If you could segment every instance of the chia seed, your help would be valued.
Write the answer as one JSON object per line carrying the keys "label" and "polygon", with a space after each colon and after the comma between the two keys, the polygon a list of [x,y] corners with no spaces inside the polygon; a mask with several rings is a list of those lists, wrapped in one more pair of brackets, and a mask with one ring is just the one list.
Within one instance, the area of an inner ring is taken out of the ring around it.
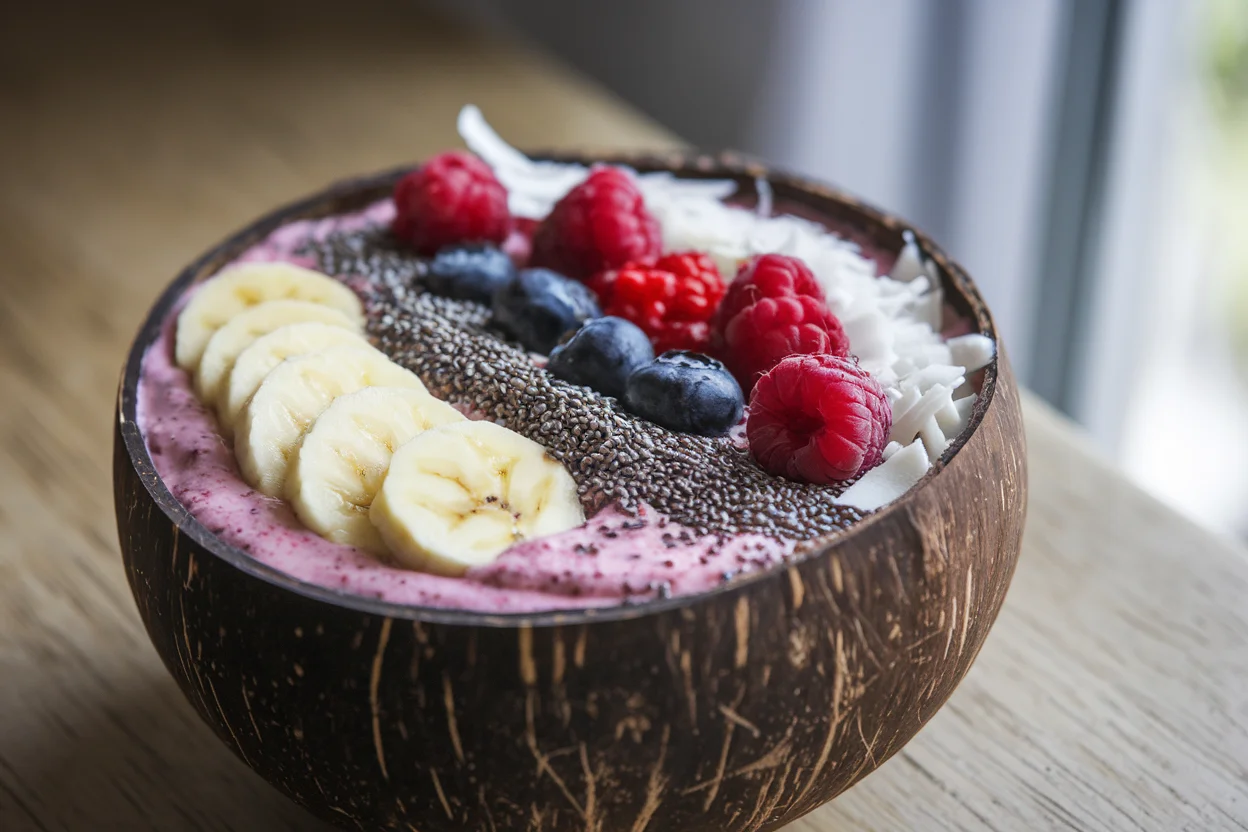
{"label": "chia seed", "polygon": [[744,450],[734,447],[726,437],[704,437],[669,431],[624,411],[617,400],[555,378],[536,365],[530,354],[490,326],[490,310],[477,303],[435,296],[422,290],[425,261],[401,247],[384,227],[372,227],[307,241],[301,252],[314,258],[322,272],[365,282],[364,298],[370,336],[391,359],[417,374],[433,395],[494,421],[543,445],[571,473],[587,515],[613,502],[634,516],[643,503],[699,534],[732,535],[749,532],[803,541],[841,531],[863,517],[859,510],[831,503],[851,482],[825,486],[797,483],[765,473]]}

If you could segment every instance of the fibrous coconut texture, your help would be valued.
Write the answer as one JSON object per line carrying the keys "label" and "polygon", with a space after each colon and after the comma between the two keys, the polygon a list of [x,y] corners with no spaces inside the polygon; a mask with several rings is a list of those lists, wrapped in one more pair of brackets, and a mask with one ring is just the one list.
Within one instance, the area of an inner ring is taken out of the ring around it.
{"label": "fibrous coconut texture", "polygon": [[[649,208],[661,225],[665,251],[703,251],[715,260],[726,279],[731,279],[744,261],[758,254],[777,253],[801,258],[819,280],[830,308],[841,321],[860,364],[883,386],[893,409],[893,426],[884,462],[841,495],[838,502],[866,510],[876,509],[906,492],[967,426],[976,396],[966,385],[968,375],[992,362],[996,345],[986,336],[972,333],[945,340],[940,333],[944,300],[935,268],[909,233],[890,274],[878,274],[876,262],[862,254],[858,246],[811,221],[790,215],[772,216],[767,203],[751,211],[725,202],[736,190],[736,182],[724,180],[683,180],[667,172],[633,174]],[[508,191],[511,211],[518,217],[544,218],[557,201],[587,176],[588,168],[575,164],[533,161],[507,144],[489,126],[478,109],[470,105],[461,111],[457,127],[467,146],[490,165]],[[760,202],[770,203],[770,188],[763,188]]]}

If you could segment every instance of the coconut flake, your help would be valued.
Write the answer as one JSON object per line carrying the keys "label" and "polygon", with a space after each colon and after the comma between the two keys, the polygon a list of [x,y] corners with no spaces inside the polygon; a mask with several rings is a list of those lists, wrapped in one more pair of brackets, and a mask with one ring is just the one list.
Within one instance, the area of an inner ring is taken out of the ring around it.
{"label": "coconut flake", "polygon": [[755,182],[755,187],[757,195],[757,202],[755,208],[756,215],[761,218],[767,218],[772,215],[774,200],[773,190],[768,180],[761,177],[756,177]]}
{"label": "coconut flake", "polygon": [[890,439],[906,444],[912,441],[932,418],[944,407],[952,403],[952,389],[943,385],[934,385],[921,394],[919,398],[894,417],[894,421],[890,434]]}
{"label": "coconut flake", "polygon": [[937,415],[945,409],[926,420],[918,432],[918,436],[925,448],[930,462],[935,463],[950,443],[938,422]]}
{"label": "coconut flake", "polygon": [[963,431],[969,423],[974,406],[978,398],[976,394],[972,394],[955,400],[950,407],[941,410],[936,416],[937,421],[945,435],[950,438],[955,437]]}
{"label": "coconut flake", "polygon": [[911,311],[917,321],[921,321],[934,331],[939,331],[942,322],[943,312],[943,289],[937,284],[932,290],[919,299]]}
{"label": "coconut flake", "polygon": [[489,126],[478,108],[473,105],[467,105],[460,110],[457,128],[466,145],[491,167],[508,192],[509,208],[514,215],[531,219],[540,219],[546,216],[555,202],[583,180],[588,175],[588,169],[582,165],[547,162],[535,162],[509,145]]}
{"label": "coconut flake", "polygon": [[901,383],[902,388],[924,391],[938,385],[953,389],[961,385],[964,380],[964,370],[960,366],[945,364],[931,364],[908,375]]}
{"label": "coconut flake", "polygon": [[912,231],[907,230],[903,232],[904,245],[889,276],[893,280],[901,282],[908,282],[922,275],[926,275],[922,253]]}
{"label": "coconut flake", "polygon": [[488,123],[477,106],[470,104],[462,108],[457,119],[457,130],[467,146],[476,154],[488,163],[495,171],[538,168],[545,164],[552,168],[561,168],[571,173],[573,169],[585,170],[582,166],[535,162],[505,142]]}
{"label": "coconut flake", "polygon": [[854,507],[864,511],[876,510],[901,496],[920,480],[930,467],[929,456],[920,441],[898,449],[878,466],[869,471],[833,501],[837,504]]}
{"label": "coconut flake", "polygon": [[[457,128],[465,144],[491,167],[508,192],[510,210],[515,215],[531,219],[540,219],[546,216],[557,201],[588,176],[589,168],[579,164],[534,161],[506,143],[488,124],[477,106],[467,104],[459,113]],[[666,171],[638,175],[638,184],[648,205],[658,205],[670,200],[718,201],[736,192],[736,183],[730,180],[698,180],[680,179]]]}
{"label": "coconut flake", "polygon": [[966,368],[966,372],[973,372],[986,366],[995,358],[995,344],[992,339],[978,333],[972,333],[949,339],[947,345],[950,351],[952,361]]}
{"label": "coconut flake", "polygon": [[[667,171],[661,171],[639,174],[634,171],[639,187],[648,205],[672,200],[711,201],[717,202],[732,195],[737,191],[737,184],[730,180],[711,180],[682,179]],[[625,170],[633,170],[625,166]]]}
{"label": "coconut flake", "polygon": [[[871,509],[890,501],[910,487],[967,425],[976,399],[965,378],[995,358],[995,342],[977,333],[944,340],[940,333],[944,309],[936,262],[924,255],[912,231],[902,232],[905,243],[890,274],[878,275],[876,262],[864,256],[858,246],[810,220],[788,215],[771,216],[775,201],[768,181],[757,180],[758,205],[752,210],[723,203],[737,189],[734,181],[681,179],[666,171],[634,175],[647,205],[659,223],[665,251],[696,250],[709,254],[726,280],[731,280],[745,261],[759,254],[776,253],[800,258],[808,265],[824,292],[829,307],[840,319],[861,366],[881,384],[893,409],[893,425],[885,461],[845,492],[846,504]],[[466,144],[491,166],[508,191],[511,210],[519,216],[540,219],[589,173],[584,165],[532,161],[505,143],[488,125],[477,108],[469,106],[460,111],[459,130]]]}

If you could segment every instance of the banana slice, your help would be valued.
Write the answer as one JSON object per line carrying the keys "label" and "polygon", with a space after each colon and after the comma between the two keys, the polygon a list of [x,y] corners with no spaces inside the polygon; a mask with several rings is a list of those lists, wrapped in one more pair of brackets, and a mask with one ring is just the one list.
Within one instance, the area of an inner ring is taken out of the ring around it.
{"label": "banana slice", "polygon": [[237,265],[206,281],[192,297],[179,316],[175,342],[175,356],[177,365],[191,373],[195,370],[213,333],[242,311],[268,301],[286,299],[309,301],[338,309],[363,326],[362,304],[353,292],[339,281],[317,272],[284,262],[258,262]]}
{"label": "banana slice", "polygon": [[378,554],[386,553],[385,543],[369,519],[370,506],[384,478],[395,450],[430,427],[464,420],[463,416],[449,405],[421,390],[393,387],[370,387],[336,398],[303,437],[286,480],[285,495],[302,523],[325,538]]}
{"label": "banana slice", "polygon": [[240,353],[258,338],[286,325],[308,321],[317,322],[355,332],[359,332],[359,323],[341,310],[313,302],[294,300],[278,300],[263,303],[239,313],[212,335],[201,357],[194,379],[196,391],[202,401],[215,405],[222,396],[222,390]]}
{"label": "banana slice", "polygon": [[431,428],[408,442],[394,454],[388,473],[370,508],[370,518],[396,561],[409,568],[446,575],[461,575],[471,567],[489,563],[513,543],[565,531],[585,523],[574,479],[541,445],[496,424],[483,421],[463,421]]}
{"label": "banana slice", "polygon": [[239,354],[226,381],[221,385],[216,403],[221,429],[227,435],[231,434],[247,402],[268,375],[286,359],[334,346],[368,346],[367,341],[352,331],[336,326],[318,322],[302,322],[281,327],[256,339]]}
{"label": "banana slice", "polygon": [[381,352],[369,346],[347,346],[330,347],[287,359],[267,375],[247,404],[235,428],[235,453],[245,480],[265,495],[281,496],[289,467],[301,439],[317,417],[339,396],[372,386],[402,387],[424,391],[424,386],[417,376],[394,363]]}

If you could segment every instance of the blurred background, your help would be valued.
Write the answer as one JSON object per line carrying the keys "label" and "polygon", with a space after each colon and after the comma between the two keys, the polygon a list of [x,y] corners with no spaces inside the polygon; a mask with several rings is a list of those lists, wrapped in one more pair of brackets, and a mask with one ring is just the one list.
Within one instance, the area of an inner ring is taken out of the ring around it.
{"label": "blurred background", "polygon": [[916,222],[970,269],[993,306],[1014,363],[1029,387],[1086,427],[1094,443],[1143,486],[1223,532],[1248,536],[1248,399],[1248,0],[634,0],[625,3],[567,0],[444,0],[443,9],[531,41],[579,68],[687,140],[709,148],[733,147],[832,181]]}
{"label": "blurred background", "polygon": [[[84,199],[94,170],[126,170],[128,189],[102,206],[79,206],[97,222],[76,232],[83,252],[131,270],[142,253],[152,278],[170,273],[222,231],[216,216],[251,216],[272,205],[271,193],[248,188],[257,172],[290,196],[345,174],[412,161],[400,138],[416,126],[443,145],[454,141],[451,115],[462,103],[413,90],[403,68],[416,56],[435,71],[488,80],[481,105],[488,117],[520,99],[535,117],[497,125],[521,147],[551,132],[550,113],[559,113],[572,142],[615,129],[605,109],[553,107],[580,78],[506,41],[521,40],[590,76],[676,135],[709,149],[736,148],[837,184],[913,221],[969,267],[991,303],[1016,369],[1030,388],[1083,425],[1097,448],[1155,494],[1216,529],[1248,537],[1248,355],[1248,0],[356,0],[196,0],[192,2],[49,0],[5,7],[0,74],[12,95],[0,111],[1,195],[52,214],[54,199]],[[145,244],[140,225],[122,220],[173,206],[186,221],[161,248]],[[180,202],[169,190],[173,175],[195,167],[222,184],[211,203]],[[15,276],[6,299],[26,298],[25,315],[56,308],[55,292]],[[231,154],[220,153],[220,111],[248,126],[250,138]],[[152,289],[117,278],[88,286],[92,292],[134,291],[134,317]],[[429,16],[429,8],[500,36],[484,40]],[[108,331],[131,332],[129,305],[86,304],[117,311]],[[0,237],[19,242],[36,232],[18,222],[0,223]],[[318,109],[328,90],[350,109],[329,119]],[[278,94],[297,98],[280,116],[266,105]],[[355,142],[362,123],[390,141]],[[7,254],[13,276],[35,267]],[[538,75],[559,77],[562,87],[530,83]],[[226,66],[241,80],[214,83]],[[57,50],[72,52],[73,62],[47,58]],[[109,26],[129,36],[99,36]]]}

